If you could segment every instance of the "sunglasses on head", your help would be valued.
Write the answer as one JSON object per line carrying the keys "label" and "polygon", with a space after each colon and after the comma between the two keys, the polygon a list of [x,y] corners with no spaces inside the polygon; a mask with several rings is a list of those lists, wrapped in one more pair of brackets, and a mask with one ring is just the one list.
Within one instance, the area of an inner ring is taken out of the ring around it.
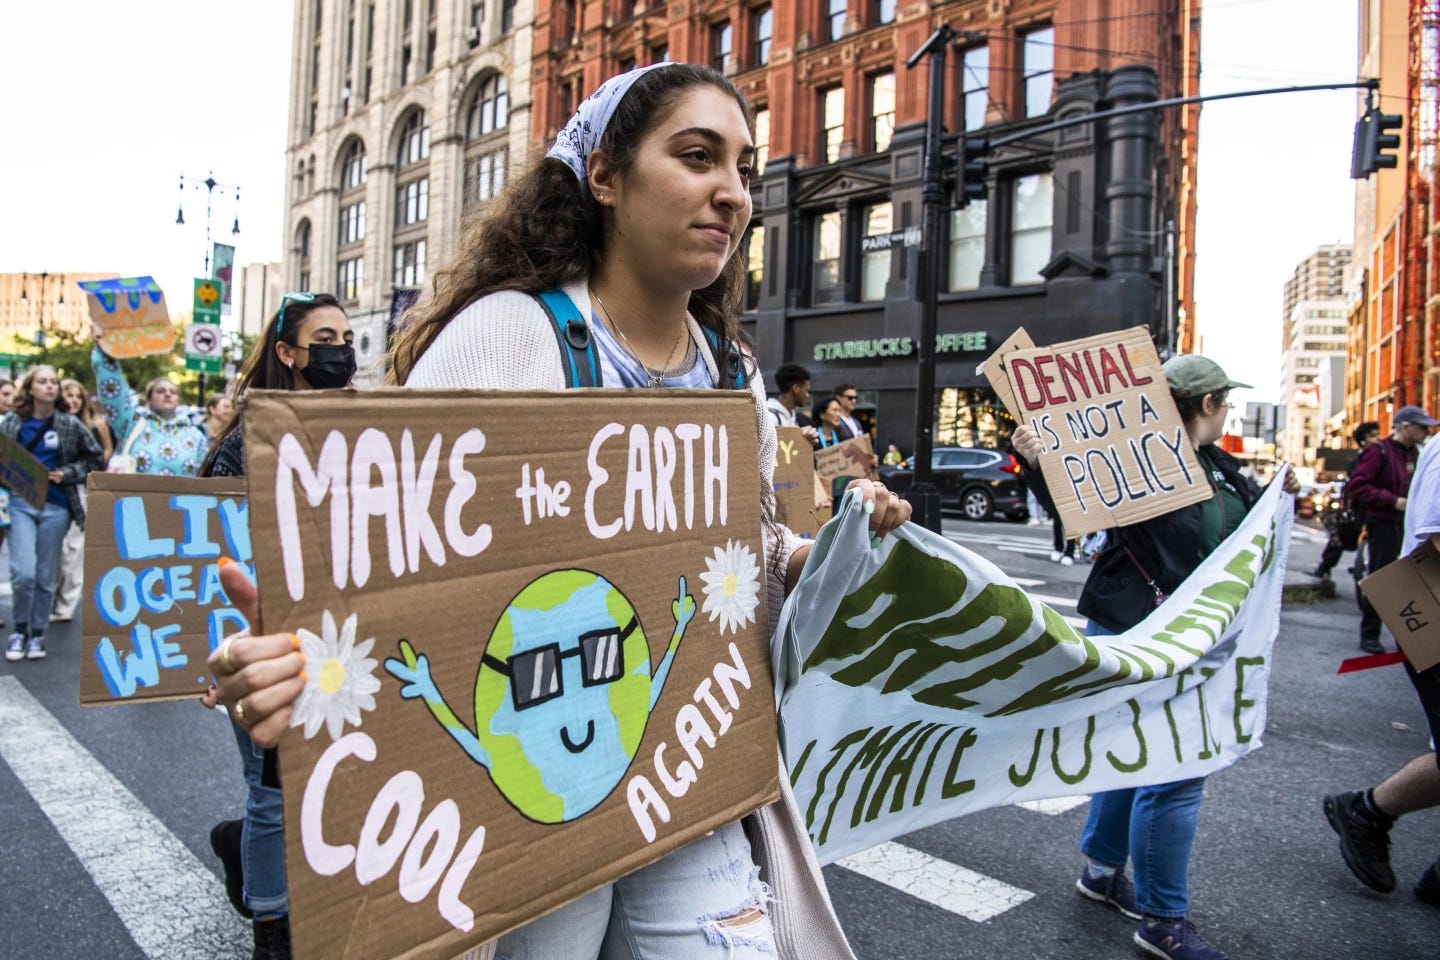
{"label": "sunglasses on head", "polygon": [[620,679],[624,672],[623,642],[638,628],[638,619],[632,618],[624,628],[612,627],[586,632],[578,637],[578,646],[562,652],[558,643],[553,643],[510,656],[505,662],[486,653],[482,655],[482,663],[509,677],[512,695],[516,710],[524,710],[563,695],[564,690],[561,662],[565,658],[579,657],[582,665],[582,683],[587,687],[611,683]]}
{"label": "sunglasses on head", "polygon": [[290,292],[283,295],[277,318],[276,331],[278,336],[282,330],[287,306],[291,303],[306,303],[313,302],[316,295],[311,292]]}

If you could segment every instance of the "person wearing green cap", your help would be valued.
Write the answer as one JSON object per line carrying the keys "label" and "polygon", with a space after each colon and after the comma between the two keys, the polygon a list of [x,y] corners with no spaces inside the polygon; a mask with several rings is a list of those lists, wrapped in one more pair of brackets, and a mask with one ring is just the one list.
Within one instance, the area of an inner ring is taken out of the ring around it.
{"label": "person wearing green cap", "polygon": [[[1231,379],[1217,363],[1200,355],[1180,355],[1163,364],[1168,387],[1213,493],[1210,499],[1107,532],[1106,545],[1097,555],[1076,607],[1088,620],[1087,635],[1100,636],[1121,632],[1141,622],[1235,530],[1262,493],[1254,482],[1241,474],[1241,464],[1217,446],[1230,408],[1228,391],[1249,386]],[[1081,896],[1140,922],[1133,935],[1134,944],[1149,955],[1174,960],[1227,960],[1223,952],[1207,944],[1189,922],[1188,865],[1195,838],[1204,777],[1094,795],[1079,847],[1088,860],[1076,885]],[[1057,512],[1037,465],[1045,444],[1027,425],[1016,428],[1011,443],[1025,464],[1026,480],[1048,511]],[[1125,876],[1125,867],[1133,851],[1134,884]],[[1285,490],[1297,493],[1298,484],[1289,472]]]}

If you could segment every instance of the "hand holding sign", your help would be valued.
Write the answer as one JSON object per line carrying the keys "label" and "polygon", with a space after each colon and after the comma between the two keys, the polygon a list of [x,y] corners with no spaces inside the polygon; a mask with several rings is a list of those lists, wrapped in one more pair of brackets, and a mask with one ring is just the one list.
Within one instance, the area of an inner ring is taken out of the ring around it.
{"label": "hand holding sign", "polygon": [[[215,681],[218,702],[228,708],[257,744],[267,748],[276,747],[289,724],[293,704],[305,687],[305,657],[297,651],[298,642],[292,634],[252,635],[246,630],[227,638],[209,657],[208,664]],[[242,565],[222,558],[219,573],[223,589],[235,607],[252,623],[259,623],[258,597],[255,585]]]}

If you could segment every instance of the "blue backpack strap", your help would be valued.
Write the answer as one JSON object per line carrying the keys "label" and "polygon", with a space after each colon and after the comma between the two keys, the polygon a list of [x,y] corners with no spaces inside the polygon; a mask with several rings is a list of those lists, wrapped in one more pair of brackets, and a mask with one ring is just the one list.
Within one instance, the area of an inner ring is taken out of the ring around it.
{"label": "blue backpack strap", "polygon": [[602,377],[595,346],[588,325],[570,298],[563,290],[555,289],[534,295],[551,321],[560,350],[567,388],[584,387],[598,387],[602,385]]}
{"label": "blue backpack strap", "polygon": [[706,326],[701,327],[714,359],[720,382],[716,385],[720,389],[745,389],[747,385],[741,354],[736,344]]}

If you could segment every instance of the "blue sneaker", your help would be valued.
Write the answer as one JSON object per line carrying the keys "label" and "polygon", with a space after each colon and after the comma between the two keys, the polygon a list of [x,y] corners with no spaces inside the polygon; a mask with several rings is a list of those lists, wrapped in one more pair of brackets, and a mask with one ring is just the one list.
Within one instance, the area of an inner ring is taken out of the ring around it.
{"label": "blue sneaker", "polygon": [[44,636],[35,636],[28,639],[26,654],[26,659],[33,660],[42,659],[46,656]]}
{"label": "blue sneaker", "polygon": [[1111,875],[1092,876],[1089,869],[1084,869],[1076,884],[1076,888],[1080,895],[1092,901],[1109,906],[1125,916],[1135,920],[1143,919],[1136,900],[1133,885],[1122,869]]}
{"label": "blue sneaker", "polygon": [[5,658],[7,661],[14,662],[23,659],[25,655],[25,642],[26,638],[21,634],[16,633],[9,636],[7,644]]}
{"label": "blue sneaker", "polygon": [[1146,954],[1166,960],[1229,960],[1227,955],[1205,943],[1188,919],[1171,919],[1146,917],[1133,936],[1134,943]]}

